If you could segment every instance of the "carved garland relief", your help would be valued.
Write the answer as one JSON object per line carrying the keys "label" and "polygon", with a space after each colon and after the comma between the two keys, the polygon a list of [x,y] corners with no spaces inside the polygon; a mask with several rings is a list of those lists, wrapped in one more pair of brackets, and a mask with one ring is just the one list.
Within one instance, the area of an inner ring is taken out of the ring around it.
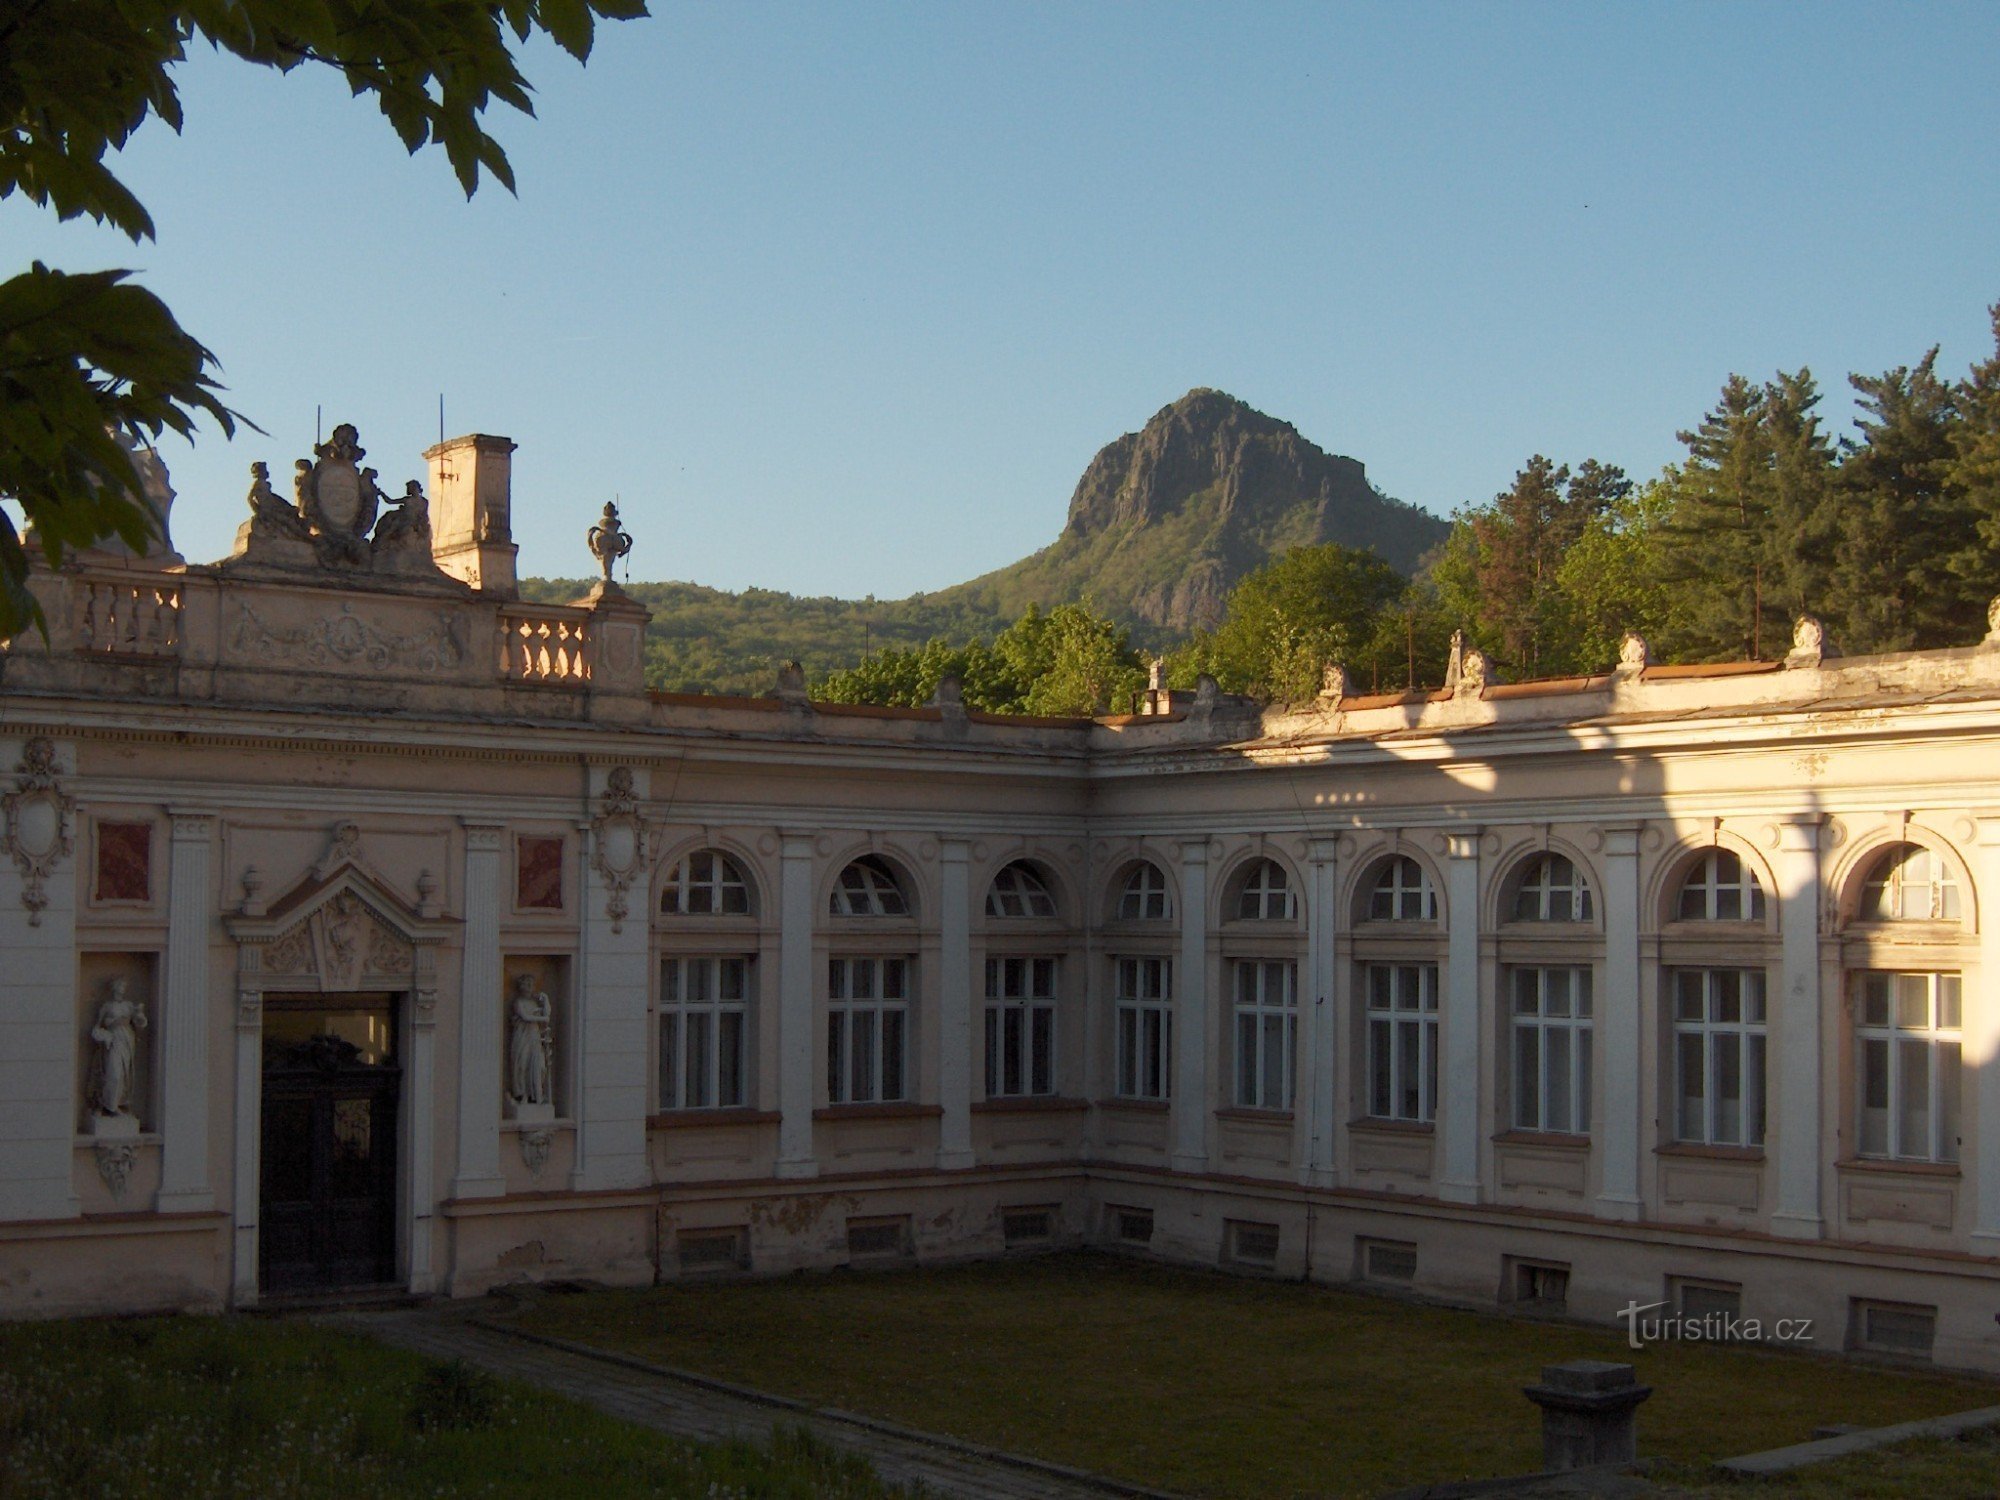
{"label": "carved garland relief", "polygon": [[22,880],[21,900],[31,926],[39,926],[48,901],[46,883],[56,866],[70,855],[73,845],[75,803],[63,790],[57,775],[55,746],[43,737],[27,742],[17,772],[15,789],[0,797],[0,814],[4,814],[4,833],[0,835],[0,845],[12,856]]}

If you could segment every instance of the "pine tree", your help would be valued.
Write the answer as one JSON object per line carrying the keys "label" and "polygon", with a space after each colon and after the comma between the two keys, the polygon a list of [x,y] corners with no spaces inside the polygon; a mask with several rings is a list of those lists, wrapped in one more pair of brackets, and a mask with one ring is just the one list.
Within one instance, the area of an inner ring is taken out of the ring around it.
{"label": "pine tree", "polygon": [[1843,499],[1836,615],[1849,650],[1894,651],[1959,643],[1964,638],[1968,605],[1976,609],[1985,601],[1967,599],[1967,582],[1942,564],[1977,541],[1977,515],[1962,494],[1948,493],[1958,416],[1956,393],[1935,374],[1936,346],[1913,368],[1900,366],[1877,377],[1850,375],[1863,414],[1857,421],[1862,440],[1844,440],[1839,490]]}
{"label": "pine tree", "polygon": [[1690,453],[1681,470],[1675,515],[1663,530],[1668,580],[1685,592],[1688,653],[1698,660],[1757,659],[1768,645],[1782,640],[1783,613],[1770,571],[1773,453],[1765,418],[1768,390],[1732,373],[1717,403],[1697,429],[1678,434]]}
{"label": "pine tree", "polygon": [[1946,470],[1945,489],[1949,501],[1971,523],[1971,532],[1963,544],[1940,561],[1974,611],[1967,625],[1977,639],[1980,609],[2000,590],[2000,303],[1989,309],[1995,341],[1995,355],[1973,367],[1955,389],[1955,404],[1959,419],[1952,430],[1952,454]]}

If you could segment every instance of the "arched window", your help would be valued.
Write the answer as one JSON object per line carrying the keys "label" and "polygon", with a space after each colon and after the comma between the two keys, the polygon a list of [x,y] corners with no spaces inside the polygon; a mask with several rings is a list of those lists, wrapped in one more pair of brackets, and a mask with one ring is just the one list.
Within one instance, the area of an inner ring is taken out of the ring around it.
{"label": "arched window", "polygon": [[909,902],[895,873],[885,859],[871,854],[856,858],[842,871],[831,897],[831,913],[836,916],[864,917],[873,916],[906,916],[910,914]]}
{"label": "arched window", "polygon": [[1148,861],[1138,861],[1127,873],[1117,902],[1116,917],[1119,921],[1160,920],[1171,916],[1169,891],[1165,875],[1158,866]]}
{"label": "arched window", "polygon": [[1531,922],[1583,922],[1593,920],[1593,905],[1591,892],[1583,876],[1566,856],[1550,852],[1534,856],[1515,890],[1511,910],[1511,920]]}
{"label": "arched window", "polygon": [[665,883],[659,908],[663,914],[695,916],[726,915],[747,915],[750,911],[749,885],[740,868],[727,855],[715,850],[700,850],[688,854],[677,864]]}
{"label": "arched window", "polygon": [[1905,843],[1896,845],[1879,858],[1864,881],[1858,917],[1860,921],[1961,921],[1960,891],[1955,876],[1942,856],[1923,845]]}
{"label": "arched window", "polygon": [[1042,877],[1028,863],[1017,861],[1005,866],[995,875],[986,899],[986,915],[990,918],[1034,918],[1053,919],[1059,914],[1054,899]]}
{"label": "arched window", "polygon": [[1734,851],[1714,847],[1702,855],[1690,869],[1678,895],[1674,919],[1686,921],[1721,921],[1762,920],[1765,915],[1765,894],[1754,872]]}
{"label": "arched window", "polygon": [[1295,899],[1284,870],[1276,861],[1267,858],[1255,861],[1248,870],[1238,888],[1234,914],[1241,920],[1290,920],[1296,913]]}
{"label": "arched window", "polygon": [[1438,918],[1436,893],[1427,873],[1418,861],[1408,856],[1396,856],[1382,863],[1370,891],[1367,918],[1374,921],[1434,921]]}

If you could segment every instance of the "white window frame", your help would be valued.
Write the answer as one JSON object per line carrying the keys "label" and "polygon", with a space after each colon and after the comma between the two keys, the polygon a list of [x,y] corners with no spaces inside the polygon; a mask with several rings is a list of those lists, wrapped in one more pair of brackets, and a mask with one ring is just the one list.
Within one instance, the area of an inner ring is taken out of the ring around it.
{"label": "white window frame", "polygon": [[989,919],[1029,919],[1052,920],[1058,917],[1058,909],[1053,895],[1039,873],[1023,861],[1014,861],[1003,867],[994,876],[986,897],[986,914]]}
{"label": "white window frame", "polygon": [[1959,886],[1952,865],[1940,852],[1922,844],[1907,842],[1894,846],[1877,858],[1864,882],[1858,921],[1961,921],[1963,908]]}
{"label": "white window frame", "polygon": [[1237,888],[1235,918],[1248,921],[1290,921],[1296,918],[1296,894],[1283,866],[1273,859],[1263,857],[1253,862]]}
{"label": "white window frame", "polygon": [[1060,982],[1060,962],[1056,956],[997,954],[986,958],[986,1004],[984,1020],[984,1085],[986,1098],[1053,1096],[1055,1092],[1057,1048],[1056,1014]]}
{"label": "white window frame", "polygon": [[895,872],[879,856],[863,855],[849,862],[840,872],[830,897],[830,913],[836,917],[907,917],[911,915],[910,903]]}
{"label": "white window frame", "polygon": [[[1767,976],[1762,968],[1676,968],[1669,971],[1674,1043],[1674,1139],[1693,1144],[1761,1149],[1765,1143],[1768,1101]],[[1737,1086],[1735,1100],[1725,1100],[1721,1082],[1733,1069]]]}
{"label": "white window frame", "polygon": [[713,955],[670,955],[662,958],[656,1063],[660,1111],[745,1107],[750,1103],[749,1033],[755,959],[751,955],[717,954]]}
{"label": "white window frame", "polygon": [[1594,901],[1590,886],[1582,869],[1568,856],[1550,851],[1534,856],[1514,892],[1511,904],[1511,919],[1518,922],[1588,922],[1594,919]]}
{"label": "white window frame", "polygon": [[1439,964],[1420,961],[1383,961],[1366,963],[1363,970],[1366,1040],[1366,1112],[1369,1117],[1415,1123],[1435,1123],[1439,1026]]}
{"label": "white window frame", "polygon": [[[1510,1071],[1512,1079],[1512,1126],[1519,1130],[1588,1137],[1591,1122],[1593,974],[1588,965],[1511,965],[1507,972],[1510,1021]],[[1532,1043],[1533,1061],[1526,1060],[1525,1049]]]}
{"label": "white window frame", "polygon": [[904,1103],[910,1091],[910,1008],[915,962],[909,955],[837,955],[828,960],[827,1080],[828,1104]]}
{"label": "white window frame", "polygon": [[[1963,982],[1957,971],[1858,970],[1852,974],[1856,1048],[1855,1063],[1858,1155],[1871,1158],[1953,1164],[1959,1160],[1964,1117],[1962,1040]],[[1909,1058],[1919,1058],[1923,1100],[1913,1106],[1906,1097],[1917,1076],[1905,1070]],[[1921,1140],[1912,1140],[1916,1118],[1921,1118]]]}
{"label": "white window frame", "polygon": [[1235,1069],[1235,1104],[1240,1108],[1289,1112],[1293,1103],[1297,1018],[1297,964],[1289,959],[1240,958],[1230,960]]}
{"label": "white window frame", "polygon": [[1170,920],[1173,916],[1172,893],[1164,872],[1158,865],[1149,860],[1140,860],[1131,867],[1121,887],[1116,910],[1116,921]]}
{"label": "white window frame", "polygon": [[1173,958],[1165,956],[1136,955],[1113,957],[1114,995],[1114,1093],[1119,1098],[1166,1101],[1171,1097],[1173,1054]]}
{"label": "white window frame", "polygon": [[1419,861],[1408,855],[1396,855],[1384,861],[1370,889],[1368,915],[1369,921],[1436,921],[1438,909],[1436,890],[1425,867]]}
{"label": "white window frame", "polygon": [[662,888],[659,910],[665,915],[689,917],[751,916],[750,886],[741,869],[731,857],[715,848],[690,851],[678,862]]}
{"label": "white window frame", "polygon": [[[1766,897],[1752,865],[1731,849],[1716,847],[1705,851],[1690,869],[1676,898],[1675,921],[1764,921],[1766,914]],[[1723,909],[1732,904],[1737,908],[1733,915]]]}

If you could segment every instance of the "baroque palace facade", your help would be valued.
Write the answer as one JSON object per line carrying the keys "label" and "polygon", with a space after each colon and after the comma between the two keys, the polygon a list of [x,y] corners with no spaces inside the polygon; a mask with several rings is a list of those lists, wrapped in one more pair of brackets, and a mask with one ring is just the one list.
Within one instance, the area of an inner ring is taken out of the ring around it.
{"label": "baroque palace facade", "polygon": [[649,694],[640,675],[645,612],[609,579],[628,541],[610,510],[592,537],[605,580],[574,606],[525,605],[515,591],[507,439],[468,436],[430,451],[430,482],[387,508],[347,426],[277,496],[260,465],[234,557],[212,566],[99,551],[33,581],[49,624],[1,653],[0,1313],[226,1307],[362,1286],[464,1296],[521,1278],[619,1281],[968,1256],[1067,1243],[1610,1320],[1630,1303],[1812,1323],[1815,1342],[2000,1370],[2000,920],[2000,635],[1936,653],[1840,659],[1806,620],[1785,663],[1653,667],[1636,638],[1604,676],[1502,686],[1471,651],[1439,694],[1359,696],[1333,670],[1318,704],[1281,713],[1214,693],[1153,694],[1135,717],[1041,721],[966,712],[948,686],[921,711],[811,704],[795,670],[759,700]]}

